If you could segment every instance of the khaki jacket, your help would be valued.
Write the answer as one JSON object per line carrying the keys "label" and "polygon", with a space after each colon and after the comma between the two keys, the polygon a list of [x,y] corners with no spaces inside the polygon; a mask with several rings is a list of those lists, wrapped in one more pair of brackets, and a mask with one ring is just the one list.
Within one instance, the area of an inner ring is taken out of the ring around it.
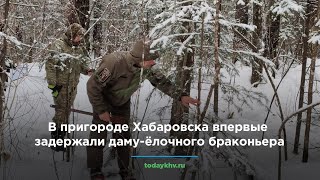
{"label": "khaki jacket", "polygon": [[86,54],[82,46],[72,46],[65,35],[63,35],[62,38],[58,39],[51,44],[49,48],[50,54],[47,59],[46,64],[47,82],[51,85],[61,85],[65,86],[68,85],[68,87],[73,88],[77,87],[80,77],[80,73],[87,74],[88,66],[90,59]]}
{"label": "khaki jacket", "polygon": [[[94,76],[90,77],[87,83],[87,91],[89,99],[93,107],[93,111],[98,114],[101,114],[105,112],[110,112],[110,108],[123,105],[130,100],[132,94],[139,88],[140,84],[140,77],[141,69],[133,64],[137,60],[132,57],[129,52],[117,52],[110,54],[103,57],[99,67],[96,71]],[[179,89],[175,86],[162,74],[158,72],[153,71],[152,69],[148,70],[143,69],[143,79],[148,79],[151,83],[154,86],[166,94],[172,97],[176,97]]]}

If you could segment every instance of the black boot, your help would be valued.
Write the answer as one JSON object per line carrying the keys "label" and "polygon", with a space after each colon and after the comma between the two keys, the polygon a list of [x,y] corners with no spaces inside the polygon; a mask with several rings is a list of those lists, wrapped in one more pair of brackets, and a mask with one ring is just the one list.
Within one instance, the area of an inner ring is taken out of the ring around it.
{"label": "black boot", "polygon": [[92,168],[90,172],[91,180],[104,180],[105,178],[101,170],[101,168],[93,168],[93,170]]}
{"label": "black boot", "polygon": [[[57,131],[52,131],[51,134],[51,138],[56,140],[61,139],[63,140],[65,136],[66,133],[65,132],[60,130],[60,129],[55,130]],[[61,151],[65,152],[66,150],[66,149],[63,144],[59,146],[57,145],[55,146],[51,146],[51,149],[57,152]]]}
{"label": "black boot", "polygon": [[136,179],[131,171],[126,171],[128,170],[125,171],[121,171],[121,169],[119,173],[120,175],[122,180],[136,180]]}
{"label": "black boot", "polygon": [[122,180],[136,180],[136,178],[132,176],[121,176]]}

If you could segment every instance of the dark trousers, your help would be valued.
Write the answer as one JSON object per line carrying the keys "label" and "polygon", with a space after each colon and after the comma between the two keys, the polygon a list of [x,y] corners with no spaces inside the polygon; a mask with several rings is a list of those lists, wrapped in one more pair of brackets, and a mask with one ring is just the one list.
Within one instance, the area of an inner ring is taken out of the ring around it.
{"label": "dark trousers", "polygon": [[[88,168],[102,168],[103,162],[103,146],[88,146],[87,149],[87,164]],[[111,108],[111,115],[112,113],[111,122],[114,124],[129,124],[130,114],[130,101],[121,106]],[[118,160],[118,164],[120,169],[120,174],[123,178],[124,177],[128,176],[129,172],[128,168],[129,166],[130,151],[130,147],[128,146],[120,146],[115,148],[118,156],[117,155]],[[98,133],[97,131],[91,131],[90,134],[90,139],[106,139],[107,137],[107,133],[106,131]],[[130,139],[131,135],[129,130],[125,132],[118,133],[113,133],[113,139]],[[94,114],[93,120],[92,123],[98,125],[98,124],[102,124],[106,125],[109,124],[104,121],[100,120],[97,114]]]}

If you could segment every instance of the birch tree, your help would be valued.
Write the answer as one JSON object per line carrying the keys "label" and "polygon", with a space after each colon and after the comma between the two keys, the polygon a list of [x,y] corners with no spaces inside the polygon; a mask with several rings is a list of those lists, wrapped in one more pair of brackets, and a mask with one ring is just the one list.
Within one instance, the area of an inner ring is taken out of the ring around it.
{"label": "birch tree", "polygon": [[[4,117],[4,84],[6,80],[6,71],[5,64],[7,52],[7,42],[6,37],[3,37],[2,47],[0,57],[0,72],[1,70],[0,79],[0,165],[2,163],[5,148],[4,145],[4,128],[5,124]],[[7,32],[8,24],[8,18],[10,3],[9,5],[9,0],[6,0],[5,3],[4,10],[3,19],[0,19],[0,23],[2,27],[1,26],[1,31],[6,33]]]}

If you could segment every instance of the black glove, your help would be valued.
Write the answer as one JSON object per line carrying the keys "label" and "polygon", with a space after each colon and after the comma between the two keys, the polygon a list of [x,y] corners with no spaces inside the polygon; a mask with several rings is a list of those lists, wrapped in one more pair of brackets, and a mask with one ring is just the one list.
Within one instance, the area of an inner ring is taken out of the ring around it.
{"label": "black glove", "polygon": [[86,72],[87,74],[92,73],[96,72],[95,71],[95,69],[88,69]]}

